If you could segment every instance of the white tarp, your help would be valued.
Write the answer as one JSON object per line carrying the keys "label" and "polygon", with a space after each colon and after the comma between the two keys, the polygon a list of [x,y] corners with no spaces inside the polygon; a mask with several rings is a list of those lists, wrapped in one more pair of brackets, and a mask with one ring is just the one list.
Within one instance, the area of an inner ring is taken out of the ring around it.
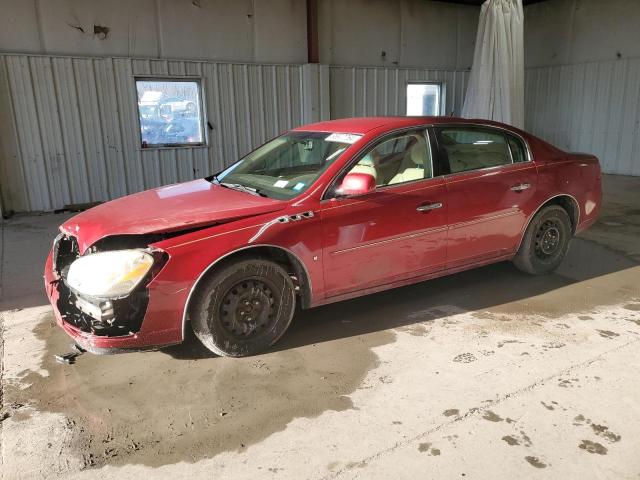
{"label": "white tarp", "polygon": [[523,13],[522,0],[487,0],[481,8],[472,69],[462,112],[462,117],[488,119],[502,122],[522,128],[524,123],[524,78]]}

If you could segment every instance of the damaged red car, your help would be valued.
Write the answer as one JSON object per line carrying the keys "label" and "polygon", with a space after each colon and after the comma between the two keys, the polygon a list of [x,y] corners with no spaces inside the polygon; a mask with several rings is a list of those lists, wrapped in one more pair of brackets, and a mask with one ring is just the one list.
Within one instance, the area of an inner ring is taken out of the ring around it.
{"label": "damaged red car", "polygon": [[80,347],[97,354],[159,347],[183,342],[188,327],[212,353],[242,357],[264,351],[285,333],[298,307],[303,309],[421,281],[499,261],[512,260],[519,269],[532,274],[550,273],[562,262],[572,236],[595,222],[601,205],[601,172],[596,156],[567,153],[523,131],[495,122],[433,117],[396,118],[363,118],[329,121],[296,128],[268,142],[218,174],[199,180],[162,187],[114,200],[81,213],[62,225],[46,263],[45,286],[59,324]]}

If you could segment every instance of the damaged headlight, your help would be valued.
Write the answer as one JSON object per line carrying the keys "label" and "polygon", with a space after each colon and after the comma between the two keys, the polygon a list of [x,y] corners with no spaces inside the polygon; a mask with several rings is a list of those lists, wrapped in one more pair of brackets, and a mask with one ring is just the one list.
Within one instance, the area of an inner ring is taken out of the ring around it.
{"label": "damaged headlight", "polygon": [[119,250],[113,251],[96,253],[81,257],[74,261],[70,266],[67,278],[67,284],[76,291],[87,296],[104,297],[120,297],[131,293],[141,282],[153,266],[154,260],[153,255],[141,250]]}

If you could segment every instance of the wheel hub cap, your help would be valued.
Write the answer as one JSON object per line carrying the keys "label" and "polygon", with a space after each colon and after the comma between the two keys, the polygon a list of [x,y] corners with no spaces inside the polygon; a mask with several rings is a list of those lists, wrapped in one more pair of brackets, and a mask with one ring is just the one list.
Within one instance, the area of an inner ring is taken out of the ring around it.
{"label": "wheel hub cap", "polygon": [[223,326],[228,333],[237,338],[246,340],[259,334],[267,328],[275,319],[273,291],[264,283],[257,280],[248,280],[239,283],[230,289],[223,298],[220,311]]}
{"label": "wheel hub cap", "polygon": [[554,255],[558,250],[558,249],[561,244],[561,232],[555,222],[548,220],[541,226],[536,236],[536,252],[540,258],[545,258]]}

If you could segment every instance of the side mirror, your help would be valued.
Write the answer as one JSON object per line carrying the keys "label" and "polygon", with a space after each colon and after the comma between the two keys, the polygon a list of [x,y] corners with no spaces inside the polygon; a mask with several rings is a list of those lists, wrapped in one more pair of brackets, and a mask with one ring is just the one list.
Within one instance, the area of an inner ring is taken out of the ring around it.
{"label": "side mirror", "polygon": [[344,178],[340,186],[337,191],[338,194],[346,196],[354,196],[366,194],[374,191],[376,187],[376,182],[375,177],[367,173],[357,173],[348,173]]}

